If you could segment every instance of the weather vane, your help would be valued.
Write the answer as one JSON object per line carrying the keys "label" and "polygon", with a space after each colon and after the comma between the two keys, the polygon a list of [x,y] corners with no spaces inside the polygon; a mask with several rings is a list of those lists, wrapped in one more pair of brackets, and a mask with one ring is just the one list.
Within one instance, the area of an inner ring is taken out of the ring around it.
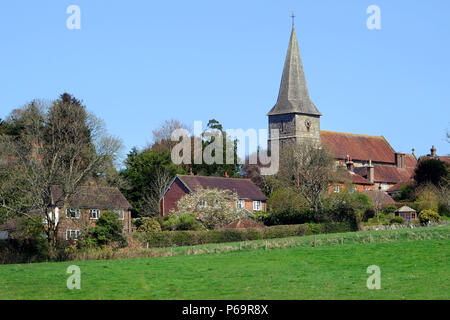
{"label": "weather vane", "polygon": [[292,25],[293,27],[295,23],[294,18],[295,20],[294,10],[291,10]]}

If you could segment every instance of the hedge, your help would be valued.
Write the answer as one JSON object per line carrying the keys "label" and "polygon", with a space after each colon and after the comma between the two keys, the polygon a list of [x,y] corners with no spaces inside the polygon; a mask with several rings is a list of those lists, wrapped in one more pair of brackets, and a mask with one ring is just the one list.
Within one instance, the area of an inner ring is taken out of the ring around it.
{"label": "hedge", "polygon": [[309,235],[327,233],[345,232],[354,231],[348,223],[338,223],[316,224],[311,224],[289,225],[283,225],[267,227],[260,229],[228,229],[197,231],[167,231],[155,232],[135,233],[139,240],[151,247],[189,246],[212,243],[219,243],[245,241],[265,239],[282,238],[288,237]]}

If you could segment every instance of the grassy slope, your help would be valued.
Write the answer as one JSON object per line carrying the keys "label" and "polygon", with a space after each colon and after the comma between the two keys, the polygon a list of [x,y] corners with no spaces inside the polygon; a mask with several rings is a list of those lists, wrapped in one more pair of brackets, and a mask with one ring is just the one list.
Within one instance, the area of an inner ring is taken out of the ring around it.
{"label": "grassy slope", "polygon": [[[347,244],[336,246],[283,248],[284,249],[237,251],[227,253],[118,260],[66,262],[0,266],[0,299],[450,299],[450,240],[442,239],[403,241],[386,243]],[[82,273],[82,290],[67,290],[66,285],[66,267],[72,264],[80,266]],[[366,285],[366,268],[373,263],[381,267],[381,290],[367,290]]]}

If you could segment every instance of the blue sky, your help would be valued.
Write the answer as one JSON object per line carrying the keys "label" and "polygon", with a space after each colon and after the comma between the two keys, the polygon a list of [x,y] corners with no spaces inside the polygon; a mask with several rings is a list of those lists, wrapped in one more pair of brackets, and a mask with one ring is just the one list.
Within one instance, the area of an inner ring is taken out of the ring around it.
{"label": "blue sky", "polygon": [[[450,0],[415,1],[365,0],[269,1],[130,1],[75,0],[33,1],[11,0],[0,2],[0,117],[4,118],[10,111],[35,98],[54,99],[65,90],[83,100],[89,109],[105,120],[109,132],[122,138],[127,153],[133,146],[141,147],[151,140],[151,131],[165,119],[176,118],[191,126],[195,120],[218,119],[226,128],[267,129],[267,113],[276,102],[291,27],[290,10],[295,9],[297,34],[311,98],[322,113],[321,128],[325,130],[385,136],[396,151],[409,152],[414,147],[417,155],[427,154],[433,143],[440,154],[450,154],[450,145],[445,140],[445,132],[450,122]],[[81,8],[81,30],[68,30],[66,8],[73,3]],[[381,8],[381,30],[368,30],[366,8],[373,3]]]}

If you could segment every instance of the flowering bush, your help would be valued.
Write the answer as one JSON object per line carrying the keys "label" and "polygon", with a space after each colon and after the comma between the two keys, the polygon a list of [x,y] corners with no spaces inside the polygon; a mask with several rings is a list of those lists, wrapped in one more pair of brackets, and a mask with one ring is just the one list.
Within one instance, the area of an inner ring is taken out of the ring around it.
{"label": "flowering bush", "polygon": [[237,207],[237,194],[228,190],[210,189],[205,189],[199,188],[196,191],[186,195],[178,201],[177,206],[178,210],[170,212],[179,217],[188,214],[194,214],[197,221],[199,221],[206,229],[215,229],[223,227],[234,221],[242,219],[246,217],[244,210]]}
{"label": "flowering bush", "polygon": [[436,212],[432,210],[428,209],[427,210],[423,210],[419,215],[420,222],[422,223],[435,222],[439,222],[440,218],[440,215]]}

